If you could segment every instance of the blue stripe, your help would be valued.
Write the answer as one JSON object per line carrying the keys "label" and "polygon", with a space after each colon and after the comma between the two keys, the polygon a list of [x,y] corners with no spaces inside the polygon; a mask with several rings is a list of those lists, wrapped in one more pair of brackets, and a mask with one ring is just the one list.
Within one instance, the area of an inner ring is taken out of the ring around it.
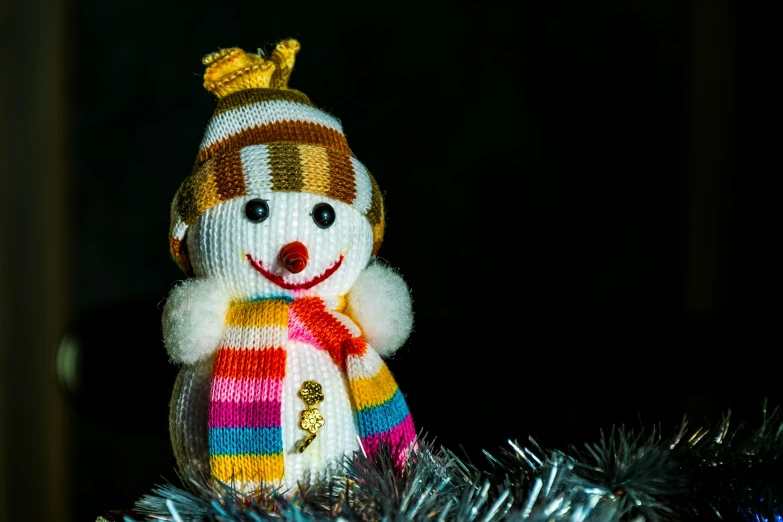
{"label": "blue stripe", "polygon": [[210,455],[240,455],[244,454],[255,455],[273,455],[283,451],[282,431],[280,427],[253,427],[249,428],[209,428],[209,439]]}
{"label": "blue stripe", "polygon": [[400,424],[409,414],[408,407],[400,390],[398,389],[391,399],[384,404],[361,410],[358,413],[361,436],[364,437],[388,431]]}
{"label": "blue stripe", "polygon": [[279,295],[277,296],[272,296],[252,298],[246,302],[259,302],[271,300],[285,300],[289,305],[295,300],[292,297],[284,295]]}

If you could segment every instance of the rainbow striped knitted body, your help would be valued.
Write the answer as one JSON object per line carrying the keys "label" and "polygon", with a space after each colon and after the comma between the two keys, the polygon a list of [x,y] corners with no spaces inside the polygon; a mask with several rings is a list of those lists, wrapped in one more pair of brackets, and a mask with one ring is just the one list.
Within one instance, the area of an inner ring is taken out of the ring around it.
{"label": "rainbow striped knitted body", "polygon": [[[308,433],[295,426],[283,425],[283,410],[303,409],[303,403],[283,405],[285,386],[299,387],[302,383],[286,382],[287,347],[302,343],[328,354],[334,370],[345,378],[352,408],[353,432],[341,427],[336,439],[350,439],[352,433],[359,434],[364,451],[372,457],[381,445],[389,445],[401,465],[415,437],[415,429],[405,401],[385,363],[361,338],[354,335],[317,296],[293,300],[275,298],[232,305],[228,314],[225,333],[216,357],[212,373],[208,429],[211,472],[215,478],[247,493],[263,485],[278,486],[286,482],[286,460],[298,458],[296,448],[289,442],[286,448],[283,431],[298,430],[303,438]],[[340,446],[345,453],[357,448],[354,440],[329,440],[330,444]],[[319,455],[314,455],[312,473],[321,473]],[[337,398],[327,390],[324,403]],[[303,452],[306,458],[309,451],[318,452],[317,448],[309,448]],[[313,375],[301,375],[302,379],[310,379]],[[330,422],[329,415],[325,415],[326,424]]]}

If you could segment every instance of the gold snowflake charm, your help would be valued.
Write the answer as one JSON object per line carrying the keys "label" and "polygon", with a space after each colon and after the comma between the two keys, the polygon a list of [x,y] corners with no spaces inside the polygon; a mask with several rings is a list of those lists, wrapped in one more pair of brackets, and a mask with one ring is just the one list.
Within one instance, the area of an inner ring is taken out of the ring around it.
{"label": "gold snowflake charm", "polygon": [[324,397],[321,385],[315,381],[305,381],[303,384],[301,389],[298,394],[301,399],[309,406],[315,405],[323,401]]}
{"label": "gold snowflake charm", "polygon": [[325,421],[319,409],[312,407],[323,401],[324,397],[321,385],[315,381],[305,381],[298,395],[306,404],[307,408],[301,412],[300,428],[311,433],[306,439],[298,444],[298,452],[302,454],[315,438],[318,431],[325,425]]}

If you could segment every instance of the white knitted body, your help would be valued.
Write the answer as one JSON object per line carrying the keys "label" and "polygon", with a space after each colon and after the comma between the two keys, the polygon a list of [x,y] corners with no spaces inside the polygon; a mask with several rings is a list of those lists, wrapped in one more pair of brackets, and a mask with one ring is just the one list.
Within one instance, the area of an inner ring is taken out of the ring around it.
{"label": "white knitted body", "polygon": [[[359,450],[359,433],[349,396],[347,379],[344,374],[331,359],[328,353],[302,342],[289,342],[287,346],[286,377],[283,387],[281,418],[285,465],[285,475],[281,490],[294,490],[297,486],[297,482],[307,478],[313,481],[324,478],[328,469],[339,465],[344,455]],[[302,382],[313,379],[322,386],[325,399],[318,407],[326,422],[308,448],[302,453],[296,452],[296,444],[308,435],[298,425],[303,404],[298,395]]]}
{"label": "white knitted body", "polygon": [[[298,482],[306,478],[312,481],[322,479],[331,472],[339,468],[345,455],[349,455],[360,449],[358,424],[351,403],[347,378],[327,353],[306,343],[294,341],[287,343],[286,378],[283,389],[281,416],[286,474],[282,490],[294,490]],[[298,395],[302,381],[313,380],[322,385],[325,400],[318,406],[327,422],[304,453],[296,452],[297,442],[302,440],[302,430],[297,426],[303,403]],[[361,330],[346,315],[334,313],[354,335],[361,335]]]}
{"label": "white knitted body", "polygon": [[[302,481],[323,479],[340,468],[343,457],[359,450],[359,431],[349,395],[348,383],[345,375],[326,352],[303,342],[289,341],[286,345],[286,378],[283,383],[281,419],[286,474],[282,482],[276,485],[281,492],[293,493]],[[210,377],[213,361],[207,360],[198,364],[186,366],[180,373],[172,398],[170,424],[175,453],[181,470],[202,473],[209,470],[207,435]],[[297,445],[307,434],[299,428],[298,423],[303,404],[298,394],[302,381],[313,380],[321,384],[325,399],[318,407],[327,421],[307,450],[302,453],[296,451]],[[334,313],[355,335],[360,330],[346,315]],[[238,486],[250,494],[262,484],[251,481]]]}
{"label": "white knitted body", "polygon": [[[334,309],[369,262],[373,239],[371,229],[365,217],[351,207],[339,201],[307,193],[270,193],[262,195],[269,205],[270,216],[261,223],[250,222],[243,213],[246,202],[259,196],[232,199],[208,209],[188,230],[188,248],[196,275],[211,285],[223,288],[224,299],[232,301],[252,301],[266,298],[318,296]],[[285,473],[280,489],[294,491],[301,480],[322,478],[340,465],[343,456],[359,449],[358,424],[351,404],[346,376],[327,352],[300,341],[289,341],[286,345],[286,368],[281,401],[281,425],[284,449]],[[299,427],[300,415],[305,406],[298,393],[306,380],[316,381],[322,386],[325,400],[318,406],[326,422],[305,452],[297,453],[297,446],[308,434]],[[282,247],[297,240],[307,246],[309,257],[306,269],[297,274],[289,274],[278,264],[277,255]],[[328,278],[311,289],[301,290],[284,289],[258,272],[249,261],[248,254],[271,272],[294,284],[308,281],[322,274],[342,258],[339,269]],[[309,215],[315,205],[324,202],[331,204],[337,214],[334,225],[327,229],[319,229]],[[180,360],[191,362],[212,355],[200,344],[194,345],[197,353],[189,354],[181,347],[191,340],[178,341],[167,336],[167,344],[178,348],[173,352]],[[166,323],[197,325],[214,323],[211,317],[179,317]],[[337,314],[356,336],[362,332],[347,316]],[[198,306],[180,307],[176,310],[198,314]],[[181,398],[172,402],[173,409],[192,402]],[[187,389],[192,395],[204,399],[209,393]],[[223,337],[223,344],[241,344],[240,340]],[[248,492],[261,485],[248,482],[242,486]],[[202,440],[202,437],[178,436],[183,440]],[[228,308],[211,304],[205,311]],[[201,470],[205,465],[204,459],[197,459]],[[208,405],[204,403],[199,411],[204,412]],[[190,429],[207,430],[196,425]],[[196,416],[202,419],[207,416],[202,413]],[[221,343],[215,341],[213,351]],[[189,463],[179,463],[186,469]]]}
{"label": "white knitted body", "polygon": [[[343,372],[336,366],[327,353],[303,342],[294,341],[287,344],[286,379],[283,385],[281,419],[286,473],[282,483],[277,485],[281,492],[293,493],[302,481],[318,481],[338,470],[344,456],[359,450],[359,433],[348,392],[348,383]],[[182,472],[208,473],[209,465],[207,430],[211,360],[186,367],[181,371],[172,397],[170,425],[175,455]],[[304,380],[314,380],[322,385],[325,400],[318,406],[327,422],[304,453],[297,453],[296,447],[306,434],[298,426],[302,403],[298,393]],[[243,486],[249,494],[261,484],[249,482]]]}

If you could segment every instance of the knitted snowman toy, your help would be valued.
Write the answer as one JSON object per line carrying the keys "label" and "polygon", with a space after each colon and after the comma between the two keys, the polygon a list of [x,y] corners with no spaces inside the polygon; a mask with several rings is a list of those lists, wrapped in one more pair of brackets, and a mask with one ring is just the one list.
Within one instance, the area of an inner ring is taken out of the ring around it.
{"label": "knitted snowman toy", "polygon": [[170,432],[180,470],[213,477],[247,494],[266,486],[291,492],[304,480],[321,480],[338,469],[344,456],[361,449],[371,458],[383,444],[390,447],[399,466],[414,443],[415,430],[404,398],[381,357],[390,355],[408,338],[412,325],[410,295],[402,278],[374,260],[385,230],[382,196],[373,177],[351,153],[339,120],[315,107],[305,95],[286,86],[300,45],[294,39],[281,42],[268,59],[232,47],[205,57],[205,88],[218,98],[217,109],[207,127],[193,172],[178,189],[172,207],[170,246],[175,261],[191,277],[173,288],[164,310],[162,334],[172,360],[184,364],[178,376],[171,403]]}

